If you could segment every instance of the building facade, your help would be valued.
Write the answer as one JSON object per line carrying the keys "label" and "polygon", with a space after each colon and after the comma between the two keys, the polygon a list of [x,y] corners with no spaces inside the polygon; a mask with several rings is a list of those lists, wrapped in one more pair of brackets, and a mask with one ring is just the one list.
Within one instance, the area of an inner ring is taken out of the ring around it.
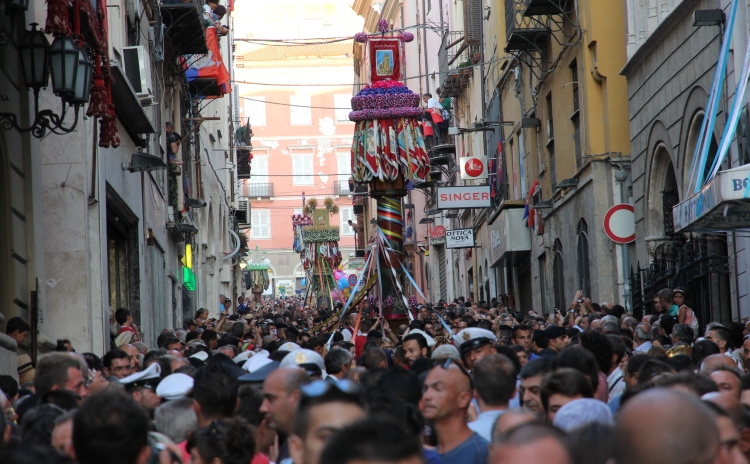
{"label": "building facade", "polygon": [[[634,287],[640,291],[634,302],[636,307],[649,311],[654,293],[665,287],[687,287],[688,300],[702,324],[712,321],[728,322],[750,317],[748,302],[747,239],[737,233],[693,234],[675,232],[671,207],[690,197],[690,169],[717,67],[724,28],[715,25],[696,26],[696,11],[715,11],[719,6],[724,12],[724,22],[729,21],[731,3],[687,0],[665,2],[652,14],[646,14],[635,2],[627,1],[627,63],[621,72],[628,80],[630,135],[633,157],[633,199],[636,217],[636,256],[631,262]],[[727,61],[724,85],[719,94],[718,112],[708,151],[709,166],[715,156],[724,131],[729,106],[735,98],[734,94],[746,49],[748,29],[746,4],[739,4],[730,45],[732,50]],[[750,162],[746,141],[749,128],[741,123],[735,133],[722,169],[728,169]],[[742,110],[747,122],[747,97]]]}
{"label": "building facade", "polygon": [[240,116],[252,126],[253,140],[250,174],[240,182],[241,203],[249,208],[249,221],[246,230],[250,250],[259,249],[270,262],[271,285],[265,294],[279,296],[302,293],[305,274],[299,255],[293,250],[294,234],[291,216],[302,214],[305,203],[315,198],[321,208],[326,198],[333,198],[339,213],[331,216],[329,224],[340,226],[340,246],[343,267],[349,273],[359,273],[365,262],[355,254],[355,237],[364,226],[354,212],[355,198],[349,184],[351,169],[350,157],[354,125],[348,118],[353,93],[351,44],[347,42],[321,43],[302,45],[270,46],[252,39],[298,39],[311,41],[323,37],[351,36],[361,28],[361,22],[346,1],[312,3],[295,0],[275,3],[253,1],[239,5],[236,13],[246,28],[236,31],[248,40],[236,44],[236,74],[239,86]]}
{"label": "building facade", "polygon": [[[170,4],[119,2],[77,3],[69,15],[80,27],[92,61],[100,60],[94,71],[92,97],[76,111],[69,109],[57,133],[75,124],[75,129],[61,136],[49,129],[44,135],[3,125],[0,134],[0,244],[0,312],[6,319],[20,315],[35,328],[26,348],[32,351],[54,347],[55,339],[68,338],[78,352],[104,353],[110,347],[111,308],[129,308],[145,339],[152,346],[163,328],[178,326],[199,307],[208,307],[218,314],[218,293],[233,295],[240,279],[234,201],[236,170],[222,169],[233,162],[234,132],[232,98],[222,98],[230,89],[220,83],[230,80],[232,34],[209,40],[216,28],[207,28],[199,3]],[[5,45],[1,87],[8,91],[0,106],[4,119],[10,114],[24,130],[44,114],[34,114],[34,98],[20,70],[17,46]],[[17,34],[14,44],[21,40],[29,22],[44,24],[49,17],[44,2],[31,2],[27,11],[18,10],[0,15],[4,31]],[[171,163],[165,125],[169,120],[180,135],[180,150]],[[61,101],[48,86],[39,93],[39,107],[57,111]],[[198,79],[194,63],[213,55],[212,66],[223,75],[205,74]],[[91,107],[105,91],[104,117]],[[98,34],[98,18],[107,17],[107,35]],[[103,86],[98,89],[97,74],[104,74]],[[47,40],[67,35],[62,30]],[[231,12],[223,24],[231,26]],[[186,249],[190,252],[190,263],[185,262]]]}

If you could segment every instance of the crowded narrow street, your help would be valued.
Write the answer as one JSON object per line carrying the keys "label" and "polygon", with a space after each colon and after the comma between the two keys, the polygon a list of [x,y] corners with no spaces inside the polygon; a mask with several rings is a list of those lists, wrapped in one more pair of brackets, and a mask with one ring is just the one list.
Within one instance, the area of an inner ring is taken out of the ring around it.
{"label": "crowded narrow street", "polygon": [[0,7],[0,464],[749,464],[750,460],[750,53],[750,1],[731,0],[4,0]]}

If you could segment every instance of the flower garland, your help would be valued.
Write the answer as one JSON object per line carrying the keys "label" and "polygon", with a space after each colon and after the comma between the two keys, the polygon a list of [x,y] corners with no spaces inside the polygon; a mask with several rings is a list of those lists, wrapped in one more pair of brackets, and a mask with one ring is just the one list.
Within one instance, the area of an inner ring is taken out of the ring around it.
{"label": "flower garland", "polygon": [[359,122],[357,121],[384,119],[395,118],[408,118],[419,117],[425,111],[421,108],[407,107],[401,107],[399,108],[391,108],[369,109],[350,112],[349,117],[350,121]]}

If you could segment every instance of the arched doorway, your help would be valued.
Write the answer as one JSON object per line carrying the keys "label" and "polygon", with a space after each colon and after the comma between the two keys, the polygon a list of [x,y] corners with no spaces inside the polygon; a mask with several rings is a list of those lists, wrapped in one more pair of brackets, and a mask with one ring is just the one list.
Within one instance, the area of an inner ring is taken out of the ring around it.
{"label": "arched doorway", "polygon": [[680,196],[675,169],[669,152],[664,144],[658,144],[652,159],[649,180],[648,206],[647,217],[647,239],[653,240],[674,236],[674,231],[672,212],[672,207],[679,202]]}
{"label": "arched doorway", "polygon": [[[687,137],[685,141],[681,180],[683,195],[684,199],[688,197],[693,193],[686,191],[690,182],[691,169],[699,136],[704,117],[703,109],[695,112],[691,118]],[[700,184],[703,184],[717,155],[718,149],[718,145],[715,137],[712,133],[711,137],[705,169]]]}

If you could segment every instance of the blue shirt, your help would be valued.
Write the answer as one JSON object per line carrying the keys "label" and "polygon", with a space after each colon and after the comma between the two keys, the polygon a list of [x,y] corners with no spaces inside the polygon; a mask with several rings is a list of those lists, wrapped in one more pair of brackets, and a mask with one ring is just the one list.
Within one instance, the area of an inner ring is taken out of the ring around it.
{"label": "blue shirt", "polygon": [[481,412],[475,421],[468,423],[468,427],[489,442],[491,440],[492,430],[496,420],[505,410],[491,410],[489,411]]}
{"label": "blue shirt", "polygon": [[442,461],[437,453],[433,450],[428,449],[424,448],[423,451],[423,459],[425,464],[442,464]]}
{"label": "blue shirt", "polygon": [[488,450],[489,442],[474,432],[468,439],[452,450],[446,453],[438,453],[444,464],[485,464],[488,457]]}

